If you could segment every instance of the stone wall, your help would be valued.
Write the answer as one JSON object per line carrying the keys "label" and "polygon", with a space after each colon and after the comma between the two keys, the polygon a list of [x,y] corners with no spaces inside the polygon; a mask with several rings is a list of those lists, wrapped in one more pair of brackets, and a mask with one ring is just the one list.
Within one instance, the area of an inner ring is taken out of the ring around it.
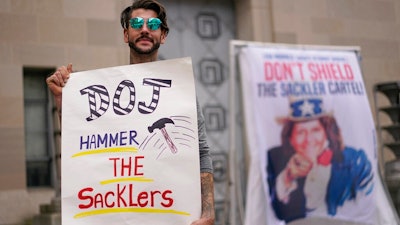
{"label": "stone wall", "polygon": [[[33,193],[26,189],[23,96],[23,66],[47,67],[54,68],[72,62],[75,70],[85,70],[111,66],[125,65],[129,62],[128,50],[122,40],[122,30],[119,24],[119,13],[132,1],[88,0],[0,0],[0,102],[2,106],[0,113],[0,206],[0,225],[20,223],[37,213],[42,202],[49,202],[53,194],[52,190],[38,190]],[[376,83],[388,81],[399,80],[400,60],[400,1],[396,0],[235,0],[236,16],[235,21],[223,21],[226,26],[236,30],[236,39],[251,41],[318,45],[348,45],[361,47],[362,66],[372,111],[374,103],[372,90]],[[192,7],[203,7],[213,1],[203,0]],[[184,4],[184,0],[172,1],[160,1],[170,3],[170,7],[180,4]],[[228,42],[223,51],[228,51]],[[220,18],[225,18],[221,12]],[[388,160],[392,157],[389,152]]]}

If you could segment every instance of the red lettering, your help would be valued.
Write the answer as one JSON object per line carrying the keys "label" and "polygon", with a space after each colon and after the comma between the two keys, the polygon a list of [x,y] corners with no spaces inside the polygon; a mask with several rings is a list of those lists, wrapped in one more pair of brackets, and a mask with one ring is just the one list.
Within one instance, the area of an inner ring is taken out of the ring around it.
{"label": "red lettering", "polygon": [[275,80],[279,81],[284,80],[293,80],[293,71],[292,66],[297,66],[297,63],[291,63],[277,62],[273,63],[269,62],[265,62],[264,65],[264,71],[265,75],[264,76],[266,81],[270,81]]}
{"label": "red lettering", "polygon": [[165,207],[167,207],[167,208],[172,206],[174,201],[173,198],[169,197],[169,195],[173,193],[172,192],[171,190],[167,190],[163,192],[162,197],[166,202],[161,202],[161,205]]}
{"label": "red lettering", "polygon": [[282,63],[283,64],[282,69],[282,75],[281,80],[288,80],[288,78],[287,76],[289,76],[291,81],[292,79],[293,81],[293,73],[291,65],[292,64]]}
{"label": "red lettering", "polygon": [[143,168],[143,164],[139,164],[139,159],[144,159],[144,156],[136,156],[135,159],[135,163],[134,176],[142,176],[144,175],[143,171],[141,174],[138,170],[139,168]]}
{"label": "red lettering", "polygon": [[161,196],[161,192],[159,191],[152,191],[151,194],[151,205],[153,208],[154,204],[154,197],[156,194],[160,194]]}
{"label": "red lettering", "polygon": [[348,64],[343,64],[343,66],[339,64],[333,63],[308,63],[308,68],[311,74],[310,78],[314,81],[323,80],[352,80],[354,79],[354,75],[351,66]]}
{"label": "red lettering", "polygon": [[273,79],[273,70],[272,66],[270,62],[265,62],[264,65],[265,80],[268,81],[274,80]]}
{"label": "red lettering", "polygon": [[348,64],[344,64],[344,68],[347,80],[354,80],[354,75],[352,69],[352,67]]}
{"label": "red lettering", "polygon": [[148,193],[146,192],[142,192],[138,194],[137,200],[140,207],[146,207],[148,204]]}
{"label": "red lettering", "polygon": [[94,207],[97,208],[98,208],[98,204],[100,204],[100,208],[103,208],[104,207],[103,202],[103,197],[101,193],[99,193],[95,195],[94,200]]}
{"label": "red lettering", "polygon": [[129,194],[130,192],[129,197],[129,206],[132,207],[136,207],[137,205],[138,204],[133,201],[133,185],[131,184],[129,184]]}
{"label": "red lettering", "polygon": [[330,63],[328,69],[329,67],[329,72],[331,79],[335,80],[339,80],[341,76],[339,75],[338,77],[337,74],[340,73],[340,67],[339,69],[337,64]]}
{"label": "red lettering", "polygon": [[323,80],[325,77],[325,80],[328,76],[329,78],[329,72],[325,64],[315,64],[315,65],[317,71],[316,72],[317,78],[314,80]]}
{"label": "red lettering", "polygon": [[85,205],[86,204],[80,204],[77,206],[81,209],[86,209],[92,207],[93,203],[93,199],[89,196],[85,196],[84,193],[85,192],[92,192],[93,190],[93,188],[89,187],[87,188],[85,188],[79,191],[78,195],[78,199],[83,200],[89,200],[89,203]]}
{"label": "red lettering", "polygon": [[303,64],[302,63],[298,63],[296,64],[298,67],[298,69],[300,73],[301,79],[302,80],[304,80],[303,67],[302,69]]}
{"label": "red lettering", "polygon": [[[134,164],[132,164],[132,157],[122,158],[117,157],[115,158],[109,158],[110,161],[113,161],[114,174],[114,177],[121,176],[131,176],[133,169],[134,176],[142,176],[145,174],[143,173],[138,170],[143,168],[143,163],[142,165],[139,161],[145,157],[143,156],[135,156],[134,159]],[[118,174],[118,170],[120,170],[119,172]]]}
{"label": "red lettering", "polygon": [[114,197],[115,196],[114,192],[110,192],[112,191],[108,192],[105,194],[104,200],[106,207],[110,208],[114,207],[115,203],[113,200],[110,205],[108,202],[108,198],[110,195]]}
{"label": "red lettering", "polygon": [[114,175],[115,178],[117,175],[117,160],[119,160],[119,158],[110,158],[108,159],[113,161]]}
{"label": "red lettering", "polygon": [[[134,193],[133,184],[126,185],[116,184],[116,190],[103,193],[93,193],[94,189],[90,187],[85,188],[79,191],[78,195],[78,199],[85,202],[78,205],[79,209],[98,208],[112,208],[116,207],[120,208],[131,207],[160,207],[160,206],[168,208],[172,206],[175,200],[171,196],[173,192],[170,190],[161,191],[159,190],[147,191],[143,191],[137,194]],[[129,202],[129,205],[126,203]]]}
{"label": "red lettering", "polygon": [[310,63],[307,65],[309,72],[310,70],[311,76],[310,75],[311,80],[315,81],[313,80],[317,80],[318,74],[316,70],[315,72],[315,65],[314,63]]}
{"label": "red lettering", "polygon": [[131,167],[132,169],[131,161],[131,157],[128,158],[128,162],[129,163],[125,164],[125,158],[122,158],[121,163],[121,176],[125,176],[124,172],[126,168],[128,171],[128,175],[126,176],[131,176]]}
{"label": "red lettering", "polygon": [[127,205],[122,195],[123,195],[123,194],[125,190],[126,186],[123,186],[122,190],[120,190],[120,184],[117,184],[117,203],[118,207],[121,207],[121,201],[123,206],[124,207],[128,206]]}

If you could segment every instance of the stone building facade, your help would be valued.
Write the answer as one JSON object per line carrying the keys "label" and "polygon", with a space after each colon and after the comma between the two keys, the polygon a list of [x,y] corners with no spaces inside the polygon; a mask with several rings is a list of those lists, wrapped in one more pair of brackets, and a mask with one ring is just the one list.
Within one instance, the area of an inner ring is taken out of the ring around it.
{"label": "stone building facade", "polygon": [[[123,40],[119,19],[120,13],[132,0],[111,1],[107,0],[0,0],[0,6],[0,121],[0,206],[0,225],[13,225],[26,223],[39,213],[40,205],[48,203],[56,194],[57,170],[60,156],[56,153],[59,142],[59,125],[52,108],[43,79],[62,64],[73,63],[75,71],[129,64],[129,51]],[[227,224],[226,214],[227,158],[230,125],[227,118],[230,112],[227,98],[229,87],[229,41],[233,40],[312,45],[360,46],[362,58],[361,64],[372,111],[374,106],[373,88],[376,83],[400,80],[400,1],[396,0],[190,0],[159,0],[166,6],[171,30],[166,44],[161,47],[160,58],[165,59],[192,56],[194,64],[198,93],[207,121],[207,127],[216,164],[216,201],[219,211],[218,224]],[[384,160],[389,160],[394,157],[390,152]],[[37,115],[46,115],[42,122]],[[45,147],[39,152],[34,151],[41,146]],[[208,68],[212,68],[213,74],[208,74]],[[48,137],[43,141],[37,141],[42,137]],[[43,130],[34,130],[41,125]]]}

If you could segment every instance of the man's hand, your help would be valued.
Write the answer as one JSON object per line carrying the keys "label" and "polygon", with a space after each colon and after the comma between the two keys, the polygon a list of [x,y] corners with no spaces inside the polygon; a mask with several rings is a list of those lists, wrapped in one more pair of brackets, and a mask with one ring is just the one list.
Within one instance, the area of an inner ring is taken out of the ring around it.
{"label": "man's hand", "polygon": [[59,67],[53,74],[46,79],[46,82],[48,87],[53,94],[55,98],[56,105],[59,112],[61,112],[62,89],[66,84],[72,71],[72,64],[68,64],[68,66],[67,67],[63,66]]}
{"label": "man's hand", "polygon": [[201,192],[202,210],[202,214],[200,219],[195,221],[190,224],[192,225],[214,225],[215,216],[214,207],[214,191],[213,178],[213,174],[209,173],[201,173]]}
{"label": "man's hand", "polygon": [[208,218],[200,218],[200,219],[195,221],[190,224],[192,225],[214,225],[214,219]]}

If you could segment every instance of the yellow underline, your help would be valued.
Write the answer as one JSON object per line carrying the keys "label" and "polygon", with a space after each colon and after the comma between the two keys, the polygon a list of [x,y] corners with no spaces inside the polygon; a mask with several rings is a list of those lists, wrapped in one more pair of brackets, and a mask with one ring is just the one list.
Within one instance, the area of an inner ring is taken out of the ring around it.
{"label": "yellow underline", "polygon": [[143,208],[110,208],[108,209],[100,209],[88,211],[76,214],[74,217],[76,219],[82,218],[84,217],[98,215],[102,214],[117,213],[146,213],[167,214],[175,214],[187,216],[190,216],[190,213],[175,210],[167,209],[163,209]]}
{"label": "yellow underline", "polygon": [[131,146],[129,147],[121,147],[109,148],[92,150],[88,150],[74,154],[73,156],[72,154],[72,158],[82,156],[94,154],[112,153],[123,152],[137,152],[137,148],[135,147],[131,147]]}
{"label": "yellow underline", "polygon": [[153,182],[154,180],[149,178],[139,177],[129,177],[125,178],[118,178],[106,180],[100,182],[100,184],[104,185],[106,184],[122,182],[136,181],[137,182]]}

